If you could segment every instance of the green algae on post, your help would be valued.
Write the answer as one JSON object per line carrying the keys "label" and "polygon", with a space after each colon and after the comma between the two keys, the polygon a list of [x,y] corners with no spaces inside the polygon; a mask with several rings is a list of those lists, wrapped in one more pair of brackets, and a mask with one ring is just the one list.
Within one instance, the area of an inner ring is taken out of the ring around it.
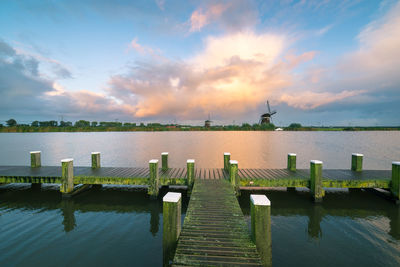
{"label": "green algae on post", "polygon": [[323,162],[318,160],[311,160],[310,163],[310,188],[313,198],[315,202],[322,202],[322,200],[325,194],[325,192],[322,186],[322,168]]}
{"label": "green algae on post", "polygon": [[392,162],[392,172],[391,191],[393,197],[394,197],[397,204],[400,204],[400,162]]}
{"label": "green algae on post", "polygon": [[187,162],[187,179],[188,193],[190,194],[191,191],[193,186],[195,176],[194,178],[195,159],[188,159]]}
{"label": "green algae on post", "polygon": [[60,192],[64,194],[67,194],[72,192],[74,188],[74,183],[73,178],[74,180],[73,173],[73,159],[63,159],[65,160],[61,160],[62,165],[61,184],[60,188]]}
{"label": "green algae on post", "polygon": [[231,184],[234,188],[237,197],[238,196],[240,195],[240,179],[238,173],[238,161],[234,160],[230,160],[229,162],[230,168],[230,180]]}
{"label": "green algae on post", "polygon": [[362,170],[363,158],[363,154],[355,153],[352,154],[351,166],[351,170],[354,171],[361,172]]}
{"label": "green algae on post", "polygon": [[30,152],[31,162],[31,167],[34,168],[41,167],[41,151],[32,151]]}
{"label": "green algae on post", "polygon": [[177,243],[180,234],[181,228],[181,193],[169,192],[163,197],[163,260],[164,266],[169,266],[174,256]]}
{"label": "green algae on post", "polygon": [[161,154],[162,164],[162,170],[164,171],[168,170],[168,154],[170,153],[166,152],[162,152]]}
{"label": "green algae on post", "polygon": [[101,167],[100,160],[100,152],[92,152],[91,155],[91,163],[92,165],[90,166],[94,169],[100,168]]}
{"label": "green algae on post", "polygon": [[229,163],[231,155],[229,152],[225,152],[224,155],[224,171],[229,172]]}
{"label": "green algae on post", "polygon": [[287,169],[291,171],[296,171],[296,154],[292,153],[290,153],[288,154],[287,163]]}
{"label": "green algae on post", "polygon": [[271,230],[271,204],[269,200],[265,195],[261,195],[252,194],[250,195],[251,231],[251,235],[254,242],[261,257],[261,260],[264,266],[272,266],[272,253]]}
{"label": "green algae on post", "polygon": [[159,186],[159,178],[158,161],[157,159],[153,159],[149,161],[150,178],[149,181],[148,194],[152,197],[156,197],[158,196]]}

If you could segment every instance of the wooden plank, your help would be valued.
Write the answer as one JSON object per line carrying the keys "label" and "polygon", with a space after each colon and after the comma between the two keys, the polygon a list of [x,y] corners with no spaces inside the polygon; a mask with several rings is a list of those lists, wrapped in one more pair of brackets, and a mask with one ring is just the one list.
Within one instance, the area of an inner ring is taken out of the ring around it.
{"label": "wooden plank", "polygon": [[[244,218],[231,185],[224,179],[203,179],[195,181],[183,227],[179,239],[173,265],[238,265],[249,266],[251,265],[260,266],[261,263],[259,255],[249,236],[247,224]],[[202,178],[215,178],[216,170],[207,169]]]}

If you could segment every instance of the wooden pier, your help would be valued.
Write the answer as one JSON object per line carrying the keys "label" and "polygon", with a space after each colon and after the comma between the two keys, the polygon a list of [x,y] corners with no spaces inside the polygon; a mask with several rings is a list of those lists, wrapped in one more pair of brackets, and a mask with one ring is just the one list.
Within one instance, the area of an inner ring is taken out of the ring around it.
{"label": "wooden pier", "polygon": [[236,198],[242,190],[269,187],[284,187],[291,188],[302,187],[309,188],[311,195],[315,202],[322,201],[326,188],[379,188],[390,192],[391,199],[400,204],[400,162],[392,162],[392,170],[362,170],[363,154],[352,154],[350,169],[323,169],[323,162],[311,159],[309,169],[296,169],[296,154],[288,154],[287,169],[245,169],[239,168],[238,162],[230,159],[230,153],[224,153],[223,168],[195,168],[195,160],[187,160],[187,168],[169,168],[168,163],[168,152],[162,152],[160,167],[158,159],[150,160],[148,168],[118,168],[101,166],[99,152],[92,152],[91,167],[73,167],[73,159],[63,159],[60,166],[42,166],[40,151],[30,152],[31,166],[0,166],[0,184],[15,183],[29,183],[39,186],[43,183],[60,184],[60,191],[63,197],[70,197],[95,185],[138,185],[147,186],[150,197],[157,197],[161,186],[184,185],[191,198],[182,229],[180,224],[181,212],[181,193],[168,193],[164,198],[163,219],[163,230],[164,264],[183,265],[271,266],[271,225],[270,220],[271,204],[265,195],[251,195],[251,234]]}
{"label": "wooden pier", "polygon": [[260,257],[255,245],[252,241],[248,232],[248,226],[245,220],[236,197],[232,185],[226,180],[218,178],[216,179],[199,179],[195,182],[189,204],[184,223],[179,239],[174,259],[173,260],[173,265],[185,265],[193,266],[197,265],[206,266],[214,265],[235,266],[261,266]]}

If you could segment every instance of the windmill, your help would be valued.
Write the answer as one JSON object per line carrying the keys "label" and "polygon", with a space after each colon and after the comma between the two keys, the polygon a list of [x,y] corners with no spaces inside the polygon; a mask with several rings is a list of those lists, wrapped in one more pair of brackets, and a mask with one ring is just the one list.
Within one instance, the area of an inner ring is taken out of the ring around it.
{"label": "windmill", "polygon": [[268,124],[272,122],[272,115],[276,114],[278,112],[276,111],[271,111],[269,103],[268,99],[266,105],[267,105],[268,111],[267,113],[261,115],[259,124]]}
{"label": "windmill", "polygon": [[208,114],[208,120],[205,121],[205,123],[204,127],[209,128],[211,127],[211,123],[212,121],[210,119],[210,114]]}

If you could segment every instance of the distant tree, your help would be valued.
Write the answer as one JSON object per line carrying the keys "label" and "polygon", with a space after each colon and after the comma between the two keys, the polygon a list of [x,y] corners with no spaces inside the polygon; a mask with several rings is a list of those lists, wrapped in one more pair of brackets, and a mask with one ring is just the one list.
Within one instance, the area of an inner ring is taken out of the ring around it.
{"label": "distant tree", "polygon": [[92,121],[91,123],[91,127],[96,127],[98,123],[97,121]]}
{"label": "distant tree", "polygon": [[249,129],[253,127],[248,123],[243,123],[241,127],[244,129]]}
{"label": "distant tree", "polygon": [[145,124],[144,123],[140,123],[140,127],[145,127]]}
{"label": "distant tree", "polygon": [[31,124],[32,127],[39,127],[39,121],[33,121]]}
{"label": "distant tree", "polygon": [[0,124],[0,128],[4,127],[3,126],[3,124]]}
{"label": "distant tree", "polygon": [[90,126],[90,122],[88,121],[82,120],[78,120],[80,121],[76,121],[74,126],[77,127],[88,127]]}
{"label": "distant tree", "polygon": [[291,123],[289,126],[289,128],[300,128],[303,126],[299,123]]}
{"label": "distant tree", "polygon": [[10,119],[6,121],[6,122],[9,127],[16,126],[17,124],[16,120],[14,119]]}

